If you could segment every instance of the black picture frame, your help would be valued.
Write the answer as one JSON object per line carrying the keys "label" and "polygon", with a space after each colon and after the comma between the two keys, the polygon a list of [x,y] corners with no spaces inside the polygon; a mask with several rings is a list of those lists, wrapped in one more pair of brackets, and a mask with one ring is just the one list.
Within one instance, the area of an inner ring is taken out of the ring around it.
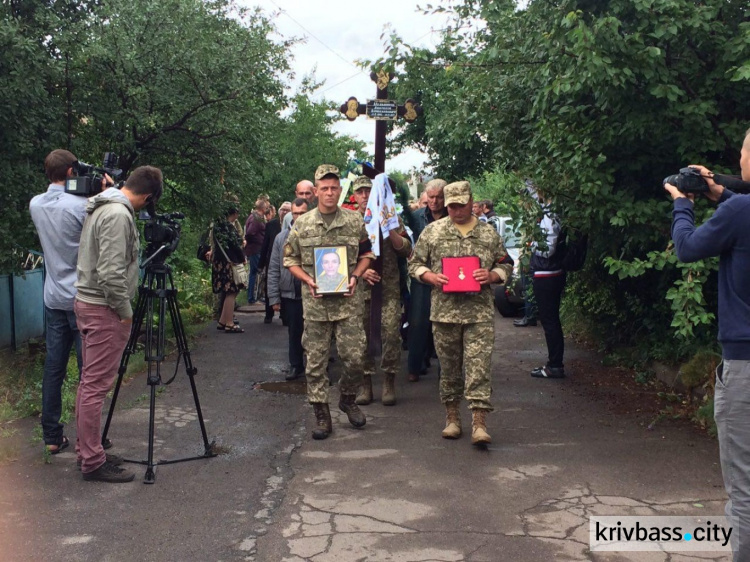
{"label": "black picture frame", "polygon": [[[317,246],[313,248],[314,268],[313,276],[317,286],[316,293],[320,295],[342,295],[349,292],[348,258],[347,247],[343,245]],[[337,261],[335,271],[332,266],[333,266],[333,261]],[[331,257],[326,256],[335,256],[336,260]]]}

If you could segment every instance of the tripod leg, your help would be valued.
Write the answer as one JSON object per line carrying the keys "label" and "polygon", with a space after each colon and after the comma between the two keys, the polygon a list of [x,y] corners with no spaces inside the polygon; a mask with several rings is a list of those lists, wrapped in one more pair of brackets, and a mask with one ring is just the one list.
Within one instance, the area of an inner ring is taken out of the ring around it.
{"label": "tripod leg", "polygon": [[[157,275],[154,280],[148,306],[149,323],[147,327],[147,337],[145,355],[148,362],[148,370],[147,383],[150,387],[149,427],[147,469],[144,478],[144,484],[153,484],[155,480],[155,464],[153,458],[154,450],[155,416],[156,386],[161,384],[160,365],[164,358],[165,348],[164,324],[165,320],[164,307],[164,285],[165,281],[163,275]],[[157,330],[155,346],[153,350],[153,324],[155,307],[157,314]]]}
{"label": "tripod leg", "polygon": [[155,483],[155,472],[153,459],[154,443],[155,413],[156,385],[149,383],[151,387],[150,396],[149,429],[148,454],[147,467],[144,479],[144,484],[151,484]]}
{"label": "tripod leg", "polygon": [[189,350],[182,320],[171,274],[171,272],[169,277],[170,287],[170,292],[168,293],[167,302],[178,347],[179,354],[182,355],[190,383],[202,436],[204,444],[204,457],[210,457],[217,456],[213,449],[213,443],[209,443],[196,386],[194,377],[198,370],[193,366]]}
{"label": "tripod leg", "polygon": [[[151,264],[147,269],[139,291],[130,337],[123,355],[118,371],[119,375],[103,434],[103,442],[107,435],[121,384],[131,354],[135,353],[137,339],[141,329],[145,329],[146,337],[144,355],[147,362],[147,384],[151,387],[150,395],[148,457],[146,461],[126,461],[147,465],[144,483],[151,484],[155,483],[155,467],[160,464],[168,464],[217,456],[213,449],[213,443],[209,443],[194,379],[197,369],[193,366],[187,344],[187,339],[176,299],[177,294],[169,267],[162,264]],[[161,374],[161,364],[164,360],[166,352],[165,339],[165,317],[168,309],[172,322],[179,352],[177,360],[177,368],[179,368],[180,356],[184,359],[191,386],[204,443],[205,451],[203,455],[199,456],[154,462],[154,449],[156,386],[162,385]]]}
{"label": "tripod leg", "polygon": [[148,281],[144,279],[144,283],[139,288],[139,295],[134,314],[130,337],[123,353],[118,371],[118,375],[104,428],[102,434],[102,445],[106,442],[108,433],[124,375],[126,371],[130,356],[135,352],[138,337],[144,318],[148,297]]}

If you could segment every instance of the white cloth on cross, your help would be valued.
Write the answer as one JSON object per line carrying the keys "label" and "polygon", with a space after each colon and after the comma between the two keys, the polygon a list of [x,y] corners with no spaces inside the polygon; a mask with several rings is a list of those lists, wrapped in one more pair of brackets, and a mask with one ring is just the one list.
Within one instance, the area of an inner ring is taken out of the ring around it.
{"label": "white cloth on cross", "polygon": [[394,196],[386,174],[383,173],[375,176],[364,217],[366,227],[372,246],[372,251],[376,256],[380,256],[380,243],[379,230],[385,238],[390,230],[398,229],[399,225]]}

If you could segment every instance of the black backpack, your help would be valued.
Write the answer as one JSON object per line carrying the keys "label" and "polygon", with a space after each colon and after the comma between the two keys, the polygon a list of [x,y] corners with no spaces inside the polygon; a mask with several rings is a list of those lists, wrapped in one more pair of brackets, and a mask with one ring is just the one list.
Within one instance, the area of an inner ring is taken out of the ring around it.
{"label": "black backpack", "polygon": [[574,234],[563,232],[564,248],[561,264],[563,270],[568,271],[578,271],[582,269],[585,263],[587,255],[588,235],[579,232]]}

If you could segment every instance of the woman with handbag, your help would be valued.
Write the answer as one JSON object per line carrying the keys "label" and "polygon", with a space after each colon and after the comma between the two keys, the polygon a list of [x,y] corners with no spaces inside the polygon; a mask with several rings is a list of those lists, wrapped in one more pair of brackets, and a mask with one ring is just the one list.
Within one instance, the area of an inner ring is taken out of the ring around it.
{"label": "woman with handbag", "polygon": [[228,202],[226,208],[225,216],[215,221],[212,234],[213,244],[211,253],[212,275],[212,286],[214,294],[224,294],[223,305],[217,328],[227,333],[242,333],[245,331],[233,319],[235,302],[238,292],[247,286],[247,262],[242,250],[243,246],[243,238],[237,231],[233,223],[237,220],[239,213],[238,205],[234,202]]}

